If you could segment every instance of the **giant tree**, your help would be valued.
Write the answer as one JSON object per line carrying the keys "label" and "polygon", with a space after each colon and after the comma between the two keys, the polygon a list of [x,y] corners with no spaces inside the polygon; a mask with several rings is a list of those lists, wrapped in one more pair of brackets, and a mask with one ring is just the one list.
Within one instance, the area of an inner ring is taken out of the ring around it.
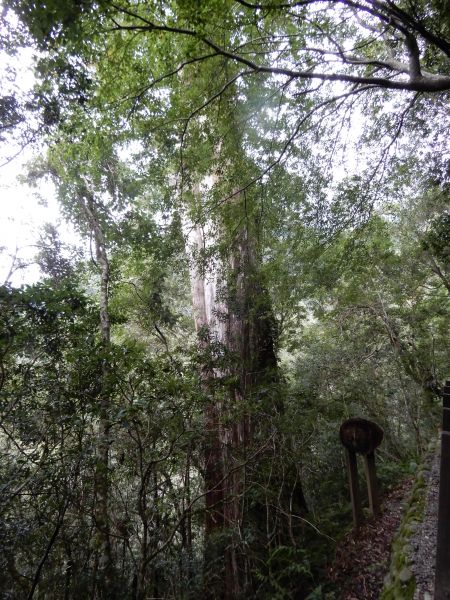
{"label": "giant tree", "polygon": [[[340,248],[332,242],[340,232],[367,220],[376,203],[386,164],[405,126],[419,123],[421,107],[428,106],[427,119],[445,111],[444,98],[449,87],[447,30],[441,20],[442,8],[374,1],[228,2],[193,3],[181,1],[166,5],[156,2],[106,2],[37,5],[20,1],[8,3],[20,16],[43,53],[38,60],[42,94],[51,110],[42,114],[55,133],[52,144],[100,139],[104,133],[115,138],[122,154],[134,155],[133,176],[147,180],[148,189],[164,189],[168,201],[157,218],[183,214],[190,242],[195,312],[199,337],[206,426],[205,453],[197,468],[205,476],[206,533],[223,534],[226,563],[218,589],[235,595],[253,587],[248,540],[255,530],[259,536],[258,549],[266,543],[269,553],[284,541],[279,533],[279,515],[287,511],[290,524],[293,510],[285,510],[280,499],[285,490],[273,474],[281,463],[264,457],[281,454],[272,423],[282,408],[275,353],[276,326],[272,307],[294,322],[303,300],[321,282],[311,274],[327,246],[339,256]],[[87,180],[80,160],[81,185],[75,191],[94,234],[99,265],[103,265],[102,316],[105,348],[110,344],[105,310],[109,273],[96,209],[115,184],[117,174],[109,161],[98,161]],[[152,469],[141,462],[140,515],[143,529],[141,569],[136,594],[141,594],[148,583],[148,563],[159,551],[146,552],[149,527],[148,491]],[[341,131],[354,135],[352,114],[370,124],[360,135],[362,163],[336,174],[336,157],[349,159]],[[155,468],[155,505],[178,478],[163,475],[164,485]],[[296,491],[299,509],[304,505],[297,474],[287,493],[291,501]],[[104,415],[104,464],[108,465],[107,435],[109,414]],[[183,515],[161,546],[169,545],[183,523]],[[339,266],[331,259],[330,280],[339,276]],[[406,349],[391,335],[404,358]],[[80,182],[79,172],[71,172],[71,180]],[[295,536],[289,527],[290,542],[295,546]],[[111,368],[105,363],[104,381]],[[100,526],[105,541],[109,531]]]}

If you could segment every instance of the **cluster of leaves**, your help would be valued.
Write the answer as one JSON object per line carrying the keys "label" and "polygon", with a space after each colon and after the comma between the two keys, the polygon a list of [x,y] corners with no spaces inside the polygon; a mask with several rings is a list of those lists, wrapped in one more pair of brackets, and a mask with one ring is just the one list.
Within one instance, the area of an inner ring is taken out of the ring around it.
{"label": "cluster of leaves", "polygon": [[[1,593],[53,598],[94,597],[103,559],[97,531],[109,538],[115,583],[108,597],[198,597],[205,593],[203,578],[220,579],[224,560],[236,546],[246,559],[246,589],[263,598],[321,597],[320,575],[332,544],[350,522],[343,461],[337,434],[341,420],[357,414],[377,421],[385,430],[379,473],[387,486],[421,450],[436,421],[437,397],[446,366],[449,280],[448,179],[442,118],[448,88],[448,46],[440,3],[321,2],[152,2],[35,2],[11,0],[4,5],[21,19],[14,47],[29,43],[40,49],[36,64],[37,86],[28,105],[6,94],[0,101],[2,131],[15,132],[28,113],[48,144],[48,152],[29,167],[30,184],[45,176],[54,182],[64,214],[91,243],[91,260],[71,261],[63,252],[55,230],[48,226],[38,260],[47,277],[34,286],[18,290],[6,284],[0,291],[2,310],[0,435],[4,574]],[[250,526],[216,535],[215,558],[202,569],[205,546],[203,531],[208,434],[203,415],[213,402],[223,410],[216,427],[236,465],[245,465],[246,482],[238,489]],[[189,297],[189,266],[207,281],[216,278],[215,318],[229,326],[223,305],[258,347],[246,365],[239,351],[244,344],[240,338],[228,345],[201,328],[196,341]],[[250,416],[256,425],[248,446],[234,448],[233,426]],[[204,234],[203,248],[188,249],[189,232],[198,227]],[[107,528],[97,523],[103,475]],[[409,129],[423,136],[421,146],[403,133]],[[438,142],[439,154],[431,160],[430,141]],[[217,374],[212,385],[205,386],[205,372]],[[421,92],[443,92],[432,101]]]}

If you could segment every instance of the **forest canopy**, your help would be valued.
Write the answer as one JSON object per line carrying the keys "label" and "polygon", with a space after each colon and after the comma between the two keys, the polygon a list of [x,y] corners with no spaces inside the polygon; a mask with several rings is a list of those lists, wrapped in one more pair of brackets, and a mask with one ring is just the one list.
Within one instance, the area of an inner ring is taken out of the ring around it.
{"label": "forest canopy", "polygon": [[[6,598],[224,598],[339,598],[325,571],[337,543],[352,525],[339,425],[354,415],[372,420],[384,429],[384,441],[377,452],[378,474],[384,493],[413,472],[435,438],[443,383],[449,372],[450,254],[449,169],[450,3],[440,0],[270,0],[259,2],[240,0],[66,0],[3,0],[1,53],[12,60],[3,77],[0,99],[0,140],[6,166],[25,148],[35,153],[23,176],[31,188],[50,181],[64,216],[86,242],[87,252],[71,247],[50,222],[41,232],[35,259],[42,273],[38,283],[14,286],[11,272],[0,288],[0,532],[1,594]],[[34,85],[20,87],[23,49],[33,54]]]}

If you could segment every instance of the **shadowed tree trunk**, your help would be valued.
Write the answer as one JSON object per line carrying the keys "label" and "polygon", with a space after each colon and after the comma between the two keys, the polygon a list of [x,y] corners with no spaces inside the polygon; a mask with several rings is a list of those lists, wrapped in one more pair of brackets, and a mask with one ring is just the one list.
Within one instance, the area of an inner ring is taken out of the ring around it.
{"label": "shadowed tree trunk", "polygon": [[111,545],[109,507],[110,484],[109,475],[110,430],[111,426],[109,414],[110,404],[110,390],[111,368],[109,356],[110,350],[109,284],[110,274],[105,240],[92,195],[87,194],[82,201],[82,206],[92,230],[95,247],[96,258],[100,274],[100,323],[101,345],[103,353],[101,387],[99,398],[99,419],[97,435],[96,458],[94,478],[94,521],[96,533],[93,542],[95,547],[96,555],[94,568],[95,572],[93,598],[111,599],[116,597],[115,574]]}
{"label": "shadowed tree trunk", "polygon": [[[205,433],[205,445],[204,449],[205,463],[205,485],[206,489],[205,502],[205,534],[207,540],[214,531],[221,530],[223,523],[223,458],[222,445],[223,429],[220,422],[220,418],[222,410],[221,399],[214,394],[214,379],[219,378],[222,374],[209,360],[204,363],[202,369],[202,377],[204,392],[209,399],[204,411]],[[224,314],[224,306],[217,302],[217,280],[218,274],[216,270],[205,274],[202,267],[198,264],[191,269],[191,283],[195,325],[199,340],[200,349],[206,354],[210,353],[212,344],[226,344],[226,329],[224,320],[218,316]],[[190,230],[188,241],[192,253],[200,260],[206,245],[205,234],[202,227],[198,226]]]}
{"label": "shadowed tree trunk", "polygon": [[[269,458],[269,445],[274,458],[277,442],[270,443],[270,424],[265,422],[267,415],[282,410],[281,401],[272,401],[270,395],[264,399],[264,388],[274,388],[278,380],[277,362],[275,350],[276,327],[268,294],[262,282],[261,270],[251,227],[243,225],[234,236],[226,256],[212,261],[205,266],[201,259],[211,244],[207,229],[193,226],[187,229],[189,250],[197,259],[191,270],[192,295],[196,328],[204,355],[203,384],[207,402],[204,415],[205,431],[205,598],[239,598],[248,595],[252,582],[252,566],[243,533],[250,527],[256,532],[255,544],[262,548],[272,541],[279,543],[277,536],[267,532],[277,528],[276,519],[261,500],[253,500],[249,506],[247,486],[258,486],[259,469]],[[299,480],[295,485],[295,493],[301,496],[301,509],[306,508]],[[194,191],[197,202],[202,203],[198,186]]]}

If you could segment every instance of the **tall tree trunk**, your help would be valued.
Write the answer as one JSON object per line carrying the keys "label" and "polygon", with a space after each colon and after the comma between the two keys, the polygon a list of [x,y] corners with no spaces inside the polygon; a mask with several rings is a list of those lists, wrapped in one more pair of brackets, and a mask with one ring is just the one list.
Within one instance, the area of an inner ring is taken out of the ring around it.
{"label": "tall tree trunk", "polygon": [[105,599],[111,599],[116,597],[116,591],[115,572],[111,544],[109,509],[110,483],[109,467],[110,433],[111,424],[109,415],[111,386],[110,343],[109,286],[110,272],[104,235],[99,220],[94,199],[89,194],[83,203],[83,208],[87,216],[93,235],[95,245],[96,257],[100,273],[100,326],[102,355],[102,374],[101,389],[99,399],[99,417],[96,448],[96,458],[94,480],[94,495],[95,499],[94,512],[95,530],[94,543],[97,556],[97,569],[94,591],[94,597]]}
{"label": "tall tree trunk", "polygon": [[[208,270],[200,261],[208,247],[207,231],[198,226],[187,228],[190,252],[198,258],[191,270],[192,293],[196,328],[200,345],[205,354],[203,385],[208,400],[205,409],[205,598],[235,599],[249,594],[251,587],[251,566],[243,534],[246,527],[251,526],[260,531],[258,543],[263,547],[268,541],[261,533],[266,531],[266,510],[262,503],[254,502],[250,512],[247,506],[246,481],[248,475],[255,476],[266,452],[256,445],[264,447],[267,433],[255,436],[257,430],[265,427],[257,416],[259,412],[277,410],[274,406],[258,408],[256,398],[261,396],[261,388],[273,386],[277,380],[277,363],[275,351],[275,322],[272,315],[268,294],[262,282],[259,261],[251,228],[241,227],[232,240],[227,257],[210,262]],[[222,358],[220,369],[214,365],[215,347]],[[198,187],[193,191],[197,201],[201,202],[200,192]],[[297,497],[301,488],[299,480],[295,485]],[[302,508],[305,500],[301,492]]]}
{"label": "tall tree trunk", "polygon": [[275,348],[275,325],[267,292],[262,283],[259,263],[252,232],[244,225],[237,233],[232,243],[228,258],[230,278],[228,285],[228,322],[226,343],[228,352],[233,356],[229,371],[231,385],[229,391],[230,403],[228,420],[232,424],[226,429],[224,438],[225,472],[230,474],[225,479],[224,526],[229,533],[225,556],[226,580],[226,598],[236,598],[250,590],[252,568],[245,543],[243,534],[248,527],[253,527],[253,535],[259,538],[265,522],[265,511],[261,502],[254,501],[251,510],[247,506],[246,486],[256,483],[254,475],[264,463],[266,452],[256,446],[264,444],[264,436],[256,435],[261,428],[260,414],[267,411],[261,407],[261,389],[275,384],[278,376]]}
{"label": "tall tree trunk", "polygon": [[[205,518],[206,562],[211,563],[213,558],[208,555],[212,546],[210,542],[215,533],[220,532],[223,526],[223,458],[222,437],[223,433],[220,420],[221,412],[221,400],[214,394],[214,379],[220,375],[208,360],[203,366],[202,371],[203,390],[208,400],[204,410],[205,438],[204,452],[205,462]],[[191,283],[195,325],[199,340],[200,349],[206,353],[209,351],[212,343],[225,343],[225,337],[224,324],[217,319],[218,310],[223,311],[223,307],[218,305],[216,295],[217,272],[210,272],[206,277],[203,271],[203,267],[198,264],[191,269]],[[190,229],[188,239],[191,251],[199,263],[206,246],[206,241],[204,231],[199,225]]]}

